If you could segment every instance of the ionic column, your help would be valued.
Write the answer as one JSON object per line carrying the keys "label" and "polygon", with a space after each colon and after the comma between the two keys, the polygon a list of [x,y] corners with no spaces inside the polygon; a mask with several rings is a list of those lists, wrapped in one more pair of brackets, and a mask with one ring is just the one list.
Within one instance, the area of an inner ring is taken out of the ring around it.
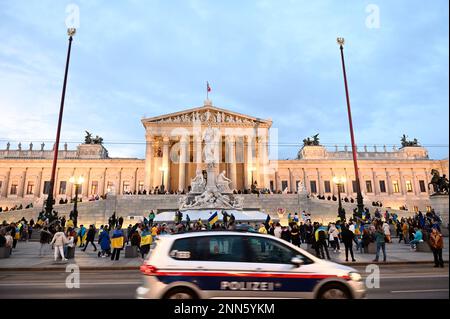
{"label": "ionic column", "polygon": [[181,136],[180,141],[180,148],[179,169],[179,176],[178,189],[179,191],[183,191],[185,189],[186,171],[187,155],[188,137],[186,136]]}
{"label": "ionic column", "polygon": [[245,136],[246,144],[246,149],[245,147],[246,153],[246,162],[244,166],[245,168],[245,182],[244,186],[246,189],[250,189],[252,182],[253,184],[252,177],[253,161],[252,142],[252,138],[248,136],[246,138]]}
{"label": "ionic column", "polygon": [[154,155],[153,142],[153,136],[150,134],[146,134],[146,145],[145,166],[145,174],[144,187],[148,192],[153,184],[153,178],[152,174],[153,168],[153,159]]}
{"label": "ionic column", "polygon": [[232,189],[237,189],[237,175],[236,150],[235,137],[233,136],[227,136],[226,139],[227,154],[227,158],[226,160],[228,164],[229,170],[229,177],[232,181],[231,186]]}
{"label": "ionic column", "polygon": [[169,136],[164,136],[163,139],[163,159],[164,179],[164,184],[165,190],[169,191],[170,189],[169,180],[170,182],[170,165],[169,150],[169,146],[170,140]]}
{"label": "ionic column", "polygon": [[197,135],[194,142],[195,148],[195,157],[196,167],[196,171],[201,170],[202,170],[202,142],[201,135]]}

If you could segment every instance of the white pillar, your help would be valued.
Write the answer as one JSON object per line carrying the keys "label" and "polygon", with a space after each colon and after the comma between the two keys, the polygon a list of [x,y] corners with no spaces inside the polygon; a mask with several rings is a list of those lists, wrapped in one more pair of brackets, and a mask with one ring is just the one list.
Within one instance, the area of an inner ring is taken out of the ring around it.
{"label": "white pillar", "polygon": [[170,139],[168,136],[164,136],[163,139],[163,159],[164,179],[164,186],[166,191],[170,191],[170,164],[169,145]]}
{"label": "white pillar", "polygon": [[232,181],[232,185],[231,188],[233,189],[237,189],[237,175],[236,150],[235,137],[233,136],[227,136],[226,139],[226,152],[227,156],[226,161],[228,163],[229,171],[229,177]]}
{"label": "white pillar", "polygon": [[253,182],[252,179],[253,159],[253,150],[252,152],[253,141],[251,137],[247,136],[245,137],[246,143],[246,149],[245,147],[246,155],[246,165],[244,165],[246,174],[245,182],[244,187],[249,190]]}
{"label": "white pillar", "polygon": [[178,190],[181,191],[185,190],[186,169],[187,157],[187,150],[188,142],[189,140],[187,136],[181,136],[180,141],[180,146],[179,167],[179,175]]}
{"label": "white pillar", "polygon": [[148,192],[151,188],[153,184],[153,176],[152,172],[154,171],[153,166],[154,149],[153,148],[153,136],[150,134],[146,134],[146,145],[145,166],[145,174],[144,187]]}

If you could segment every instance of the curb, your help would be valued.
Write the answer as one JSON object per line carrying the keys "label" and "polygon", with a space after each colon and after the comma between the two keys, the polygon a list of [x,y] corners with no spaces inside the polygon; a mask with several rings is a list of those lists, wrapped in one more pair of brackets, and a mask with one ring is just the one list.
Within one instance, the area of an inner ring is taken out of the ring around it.
{"label": "curb", "polygon": [[[349,266],[365,266],[374,264],[386,266],[393,265],[427,265],[427,264],[431,265],[435,263],[432,261],[397,261],[395,262],[385,262],[387,263],[379,262],[356,262],[352,263],[350,262],[340,263],[338,264]],[[62,264],[61,267],[24,267],[4,268],[0,268],[0,272],[11,271],[17,271],[21,272],[30,271],[66,271],[66,265],[77,265],[75,264]],[[121,271],[134,270],[139,271],[139,266],[122,266],[112,267],[114,266],[106,267],[96,267],[88,266],[84,267],[82,266],[79,270],[90,271],[109,271],[116,270]],[[443,262],[446,264],[450,264],[448,260]]]}

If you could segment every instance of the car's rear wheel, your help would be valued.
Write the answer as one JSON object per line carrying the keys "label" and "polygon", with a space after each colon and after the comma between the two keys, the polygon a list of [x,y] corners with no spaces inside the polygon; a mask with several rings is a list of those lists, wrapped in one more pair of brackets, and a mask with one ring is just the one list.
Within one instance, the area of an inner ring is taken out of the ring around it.
{"label": "car's rear wheel", "polygon": [[197,297],[196,295],[191,289],[187,288],[183,288],[179,287],[181,288],[175,288],[170,290],[165,294],[163,299],[197,299]]}
{"label": "car's rear wheel", "polygon": [[321,288],[318,294],[318,299],[351,299],[352,297],[350,292],[347,287],[346,287],[341,284],[335,283],[330,283],[332,284],[328,284]]}

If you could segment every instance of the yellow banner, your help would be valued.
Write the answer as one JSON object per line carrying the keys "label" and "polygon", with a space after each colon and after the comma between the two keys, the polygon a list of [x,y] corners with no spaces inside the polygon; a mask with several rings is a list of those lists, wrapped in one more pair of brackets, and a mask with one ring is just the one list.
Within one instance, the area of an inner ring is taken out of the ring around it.
{"label": "yellow banner", "polygon": [[147,235],[142,237],[141,238],[140,246],[148,245],[152,243],[152,237],[151,235]]}
{"label": "yellow banner", "polygon": [[124,242],[123,237],[120,237],[116,238],[112,238],[111,241],[111,246],[114,250],[114,248],[119,248],[119,249],[123,248],[123,244]]}

